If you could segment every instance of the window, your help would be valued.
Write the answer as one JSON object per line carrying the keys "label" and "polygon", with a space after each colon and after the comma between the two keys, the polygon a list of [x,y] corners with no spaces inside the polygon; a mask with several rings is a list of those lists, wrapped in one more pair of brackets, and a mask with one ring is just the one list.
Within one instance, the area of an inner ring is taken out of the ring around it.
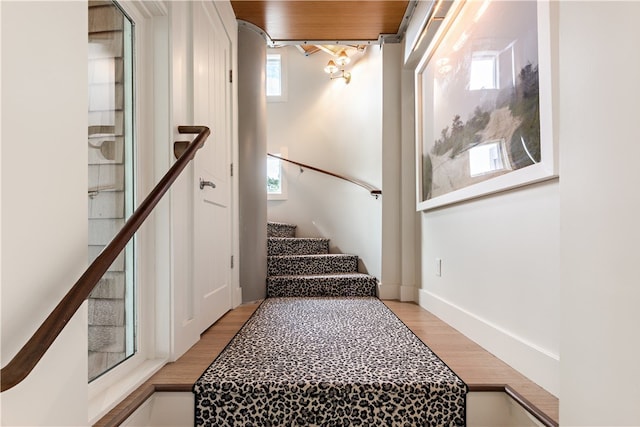
{"label": "window", "polygon": [[272,102],[281,102],[287,100],[286,69],[286,59],[285,50],[278,53],[267,53],[266,70],[266,91],[267,101]]}
{"label": "window", "polygon": [[266,75],[266,92],[267,96],[274,96],[278,97],[282,95],[282,59],[280,54],[267,54]]}
{"label": "window", "polygon": [[[134,209],[134,191],[133,68],[134,24],[115,3],[89,1],[89,23],[88,75],[89,91],[88,169],[89,179],[88,199],[89,231],[89,261],[93,261],[121,228]],[[89,298],[88,353],[88,380],[92,381],[133,355],[136,351],[135,314],[134,309],[135,243],[133,238],[124,251],[109,268]]]}
{"label": "window", "polygon": [[282,174],[281,161],[270,156],[267,160],[267,193],[271,195],[278,195],[282,194]]}
{"label": "window", "polygon": [[[286,163],[274,157],[267,156],[267,192],[268,200],[283,200],[287,199],[287,189],[285,177],[286,173]],[[288,154],[288,151],[286,147],[281,147],[279,153],[271,153],[279,157],[287,158]]]}
{"label": "window", "polygon": [[[164,91],[157,91],[145,84],[144,76],[167,68],[170,58],[160,59],[137,53],[152,52],[159,47],[163,52],[169,49],[168,37],[155,37],[152,29],[156,17],[166,16],[167,11],[158,9],[152,12],[142,0],[120,2],[89,1],[89,7],[102,8],[103,18],[89,20],[93,34],[89,37],[89,52],[107,51],[121,54],[110,61],[114,64],[102,67],[96,75],[111,76],[100,81],[117,83],[108,93],[118,107],[111,114],[101,107],[89,113],[90,125],[102,126],[101,130],[111,132],[103,140],[116,142],[104,144],[101,148],[89,148],[90,162],[100,163],[100,179],[106,179],[110,169],[119,173],[113,178],[119,189],[106,195],[116,197],[115,207],[122,223],[149,192],[158,175],[163,175],[170,166],[170,159],[153,155],[156,147],[150,134],[158,132],[164,141],[171,138],[171,131],[162,126],[156,128],[153,115],[144,112],[161,111],[164,118],[169,112],[169,94]],[[167,362],[170,345],[170,255],[168,244],[159,245],[157,239],[168,242],[170,219],[161,214],[147,218],[148,226],[139,229],[134,238],[135,247],[130,243],[110,269],[125,267],[125,273],[117,275],[123,278],[115,288],[105,280],[97,285],[103,293],[91,295],[97,300],[89,305],[89,315],[93,322],[89,336],[89,345],[103,350],[89,355],[89,365],[95,368],[97,363],[104,371],[93,371],[88,385],[89,425],[97,422],[100,417],[157,369]],[[113,327],[99,324],[102,318],[100,309],[112,306],[119,317],[119,324]],[[92,76],[92,61],[109,57],[102,55],[89,60],[89,81],[97,83]],[[114,22],[122,29],[102,30]],[[116,230],[109,229],[104,241],[108,242]],[[169,207],[157,206],[155,212],[169,212]],[[101,146],[100,141],[90,138],[90,145]],[[108,192],[101,188],[100,197]],[[117,129],[121,129],[122,135],[115,135]],[[108,128],[113,121],[114,130]],[[166,35],[168,28],[161,31]]]}

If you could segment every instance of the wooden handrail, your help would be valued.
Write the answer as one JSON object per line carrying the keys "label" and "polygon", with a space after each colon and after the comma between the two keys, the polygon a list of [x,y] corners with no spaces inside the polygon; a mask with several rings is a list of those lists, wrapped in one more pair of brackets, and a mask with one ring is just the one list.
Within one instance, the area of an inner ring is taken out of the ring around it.
{"label": "wooden handrail", "polygon": [[158,203],[190,161],[194,158],[196,151],[202,147],[210,132],[209,128],[202,126],[179,126],[178,131],[182,134],[197,134],[190,145],[173,165],[126,222],[120,231],[91,264],[33,335],[11,360],[0,372],[0,392],[10,389],[23,380],[33,369],[49,348],[77,310],[88,297],[96,285]]}
{"label": "wooden handrail", "polygon": [[291,160],[269,153],[267,153],[268,156],[297,165],[302,168],[304,168],[312,170],[328,175],[350,182],[359,186],[369,191],[371,195],[378,199],[378,197],[382,195],[382,191],[376,187],[353,178],[348,177],[332,172],[328,171],[312,166],[299,162]]}

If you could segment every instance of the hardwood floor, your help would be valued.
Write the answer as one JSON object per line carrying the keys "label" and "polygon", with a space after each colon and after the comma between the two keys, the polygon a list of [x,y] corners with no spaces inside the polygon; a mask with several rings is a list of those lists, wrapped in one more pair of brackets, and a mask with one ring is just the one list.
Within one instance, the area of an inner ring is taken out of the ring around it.
{"label": "hardwood floor", "polygon": [[508,385],[558,424],[559,418],[559,402],[557,398],[522,375],[493,355],[432,314],[413,303],[404,303],[396,301],[384,301],[387,306],[470,387],[471,391],[483,388],[488,385]]}
{"label": "hardwood floor", "polygon": [[[474,390],[489,385],[508,385],[557,423],[559,418],[558,399],[528,379],[439,319],[414,303],[404,303],[396,301],[384,301],[387,306],[455,372]],[[168,364],[98,422],[94,426],[105,427],[117,426],[155,391],[190,391],[194,383],[213,360],[224,348],[259,305],[259,301],[243,305],[229,312],[203,334],[200,341],[176,362]]]}

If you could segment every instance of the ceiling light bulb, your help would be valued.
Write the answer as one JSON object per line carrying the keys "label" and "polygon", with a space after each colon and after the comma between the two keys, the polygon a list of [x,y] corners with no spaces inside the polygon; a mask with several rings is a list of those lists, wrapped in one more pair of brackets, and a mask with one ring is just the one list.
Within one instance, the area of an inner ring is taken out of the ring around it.
{"label": "ceiling light bulb", "polygon": [[336,60],[336,62],[339,66],[343,66],[349,63],[350,62],[350,58],[349,57],[343,49],[339,54]]}
{"label": "ceiling light bulb", "polygon": [[338,71],[338,68],[333,60],[330,60],[327,64],[327,65],[324,69],[325,72],[329,74],[332,74]]}

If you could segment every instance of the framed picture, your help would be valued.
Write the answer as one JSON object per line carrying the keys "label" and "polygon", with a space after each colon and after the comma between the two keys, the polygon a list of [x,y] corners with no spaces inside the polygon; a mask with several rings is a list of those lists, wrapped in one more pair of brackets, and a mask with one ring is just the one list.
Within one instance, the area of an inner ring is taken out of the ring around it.
{"label": "framed picture", "polygon": [[552,131],[549,1],[455,1],[416,69],[417,210],[426,210],[548,179],[557,176],[557,150]]}

